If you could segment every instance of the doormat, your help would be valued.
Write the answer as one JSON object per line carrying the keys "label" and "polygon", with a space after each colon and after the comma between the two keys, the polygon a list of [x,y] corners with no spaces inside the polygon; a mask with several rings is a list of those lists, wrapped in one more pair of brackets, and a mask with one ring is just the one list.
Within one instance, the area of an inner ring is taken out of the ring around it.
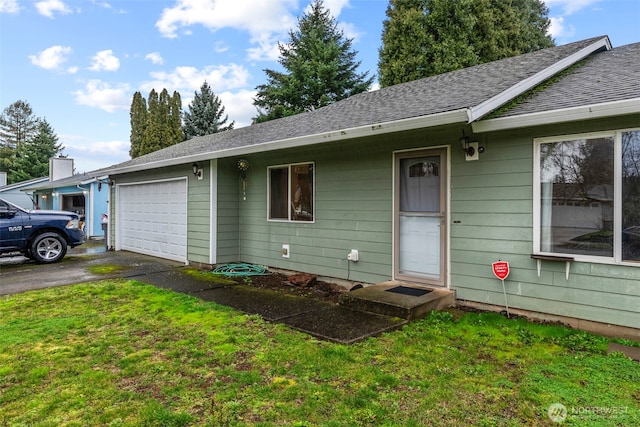
{"label": "doormat", "polygon": [[385,291],[406,295],[419,297],[417,296],[423,296],[433,291],[430,290],[414,288],[403,286],[396,286],[396,287],[388,289]]}

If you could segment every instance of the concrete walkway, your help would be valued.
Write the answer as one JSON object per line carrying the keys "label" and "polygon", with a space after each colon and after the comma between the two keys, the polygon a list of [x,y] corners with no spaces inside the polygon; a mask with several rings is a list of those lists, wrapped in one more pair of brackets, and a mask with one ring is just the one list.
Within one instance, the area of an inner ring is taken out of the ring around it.
{"label": "concrete walkway", "polygon": [[[221,285],[186,274],[184,264],[128,252],[105,252],[103,247],[93,243],[70,249],[63,262],[49,265],[40,265],[21,258],[5,258],[0,260],[0,295],[17,293],[45,288],[112,278],[127,278],[223,305],[228,306],[249,314],[257,314],[269,321],[283,324],[321,339],[344,344],[351,344],[382,333],[400,328],[409,321],[399,318],[354,310],[336,304],[278,293],[245,285]],[[108,266],[120,266],[117,272],[106,274],[91,273],[91,267]]]}

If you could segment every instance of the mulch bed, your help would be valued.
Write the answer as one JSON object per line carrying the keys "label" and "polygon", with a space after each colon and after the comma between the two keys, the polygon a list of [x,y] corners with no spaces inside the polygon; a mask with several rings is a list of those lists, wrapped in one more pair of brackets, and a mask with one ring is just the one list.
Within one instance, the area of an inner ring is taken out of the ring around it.
{"label": "mulch bed", "polygon": [[334,303],[338,303],[341,295],[349,290],[336,284],[317,280],[317,276],[305,275],[292,275],[288,276],[281,273],[272,272],[266,275],[259,275],[233,278],[235,281],[241,284],[288,294],[298,296],[310,298]]}

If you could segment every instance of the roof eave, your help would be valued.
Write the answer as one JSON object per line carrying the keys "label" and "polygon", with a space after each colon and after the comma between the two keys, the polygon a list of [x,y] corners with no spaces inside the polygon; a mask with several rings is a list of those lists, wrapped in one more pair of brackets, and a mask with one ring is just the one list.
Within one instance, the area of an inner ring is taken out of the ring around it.
{"label": "roof eave", "polygon": [[608,50],[612,49],[611,43],[608,37],[603,37],[590,45],[573,54],[568,56],[528,78],[521,81],[502,92],[469,109],[469,113],[468,122],[472,123],[529,90],[590,55],[602,49]]}
{"label": "roof eave", "polygon": [[590,120],[595,119],[634,114],[640,114],[640,98],[629,99],[589,105],[520,115],[493,119],[476,122],[472,124],[473,133],[481,133],[519,128],[563,123],[575,121]]}
{"label": "roof eave", "polygon": [[110,168],[100,171],[104,174],[113,175],[177,165],[194,162],[238,156],[283,149],[302,147],[322,143],[345,140],[377,135],[459,123],[467,123],[468,112],[466,108],[429,115],[381,123],[376,123],[363,126],[332,131],[317,134],[279,140],[221,150],[212,151],[141,164]]}

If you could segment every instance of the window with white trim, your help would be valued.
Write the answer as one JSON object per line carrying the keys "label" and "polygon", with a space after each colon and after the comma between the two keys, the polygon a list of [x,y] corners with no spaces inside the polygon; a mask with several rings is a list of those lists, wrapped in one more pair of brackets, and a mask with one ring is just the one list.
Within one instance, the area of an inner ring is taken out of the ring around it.
{"label": "window with white trim", "polygon": [[314,221],[314,163],[299,163],[295,164],[268,167],[268,220],[301,221],[310,222]]}
{"label": "window with white trim", "polygon": [[570,255],[578,259],[623,262],[640,262],[640,130],[625,130],[604,133],[555,138],[543,138],[535,140],[534,218],[535,226],[534,249],[537,253]]}

